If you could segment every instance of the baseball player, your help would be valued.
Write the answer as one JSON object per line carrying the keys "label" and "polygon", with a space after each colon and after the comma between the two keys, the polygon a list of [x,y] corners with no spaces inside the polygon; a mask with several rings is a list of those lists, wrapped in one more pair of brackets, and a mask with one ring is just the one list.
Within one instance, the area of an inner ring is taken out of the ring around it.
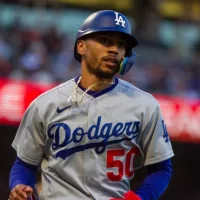
{"label": "baseball player", "polygon": [[[126,74],[133,65],[136,55],[131,51],[138,43],[137,39],[131,34],[131,27],[129,21],[123,14],[110,10],[103,10],[92,14],[84,21],[77,33],[74,51],[75,58],[81,65],[81,74],[74,78],[44,93],[34,100],[26,110],[12,145],[17,152],[17,156],[10,173],[10,179],[9,186],[11,190],[9,200],[39,199],[44,200],[133,200],[156,200],[161,196],[167,187],[171,178],[172,168],[170,159],[174,154],[158,102],[153,96],[139,89],[133,85],[116,77],[116,73]],[[135,170],[144,166],[148,166],[148,175],[141,184],[141,186],[133,191],[130,190],[130,182],[134,176]],[[42,175],[42,190],[39,198],[35,186],[35,176],[39,166],[41,167]]]}

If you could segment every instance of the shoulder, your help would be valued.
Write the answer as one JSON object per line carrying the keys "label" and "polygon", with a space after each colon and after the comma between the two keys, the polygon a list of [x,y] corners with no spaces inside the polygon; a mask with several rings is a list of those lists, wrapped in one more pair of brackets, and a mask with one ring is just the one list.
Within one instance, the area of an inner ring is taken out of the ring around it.
{"label": "shoulder", "polygon": [[55,112],[58,106],[60,105],[64,105],[68,104],[68,99],[72,94],[75,82],[75,78],[70,80],[56,86],[49,90],[43,93],[36,98],[31,102],[26,110],[26,113],[29,114],[33,113],[33,114],[37,112],[41,119],[44,119],[48,117],[49,116],[51,117]]}
{"label": "shoulder", "polygon": [[73,78],[52,88],[41,94],[32,101],[28,107],[28,109],[35,109],[46,110],[50,110],[54,105],[58,105],[63,102],[66,102],[71,95],[72,95],[75,82],[75,78]]}
{"label": "shoulder", "polygon": [[133,101],[148,107],[153,107],[155,108],[159,106],[159,103],[155,97],[151,94],[142,90],[130,83],[124,80],[120,79],[118,79],[119,83],[118,85],[119,85],[118,89],[120,90],[120,94],[127,96]]}
{"label": "shoulder", "polygon": [[75,81],[74,77],[73,79],[67,81],[56,86],[49,90],[48,90],[37,97],[34,101],[37,103],[51,100],[53,101],[55,99],[62,98],[70,96],[73,89],[73,86],[75,82]]}

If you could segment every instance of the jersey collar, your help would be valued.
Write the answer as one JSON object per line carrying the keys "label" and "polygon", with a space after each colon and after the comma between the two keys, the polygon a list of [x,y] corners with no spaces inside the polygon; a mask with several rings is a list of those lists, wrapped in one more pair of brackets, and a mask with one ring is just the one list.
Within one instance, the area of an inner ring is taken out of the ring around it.
{"label": "jersey collar", "polygon": [[[99,91],[96,91],[90,90],[86,93],[94,97],[95,98],[96,98],[114,89],[118,83],[118,78],[116,77],[114,78],[115,80],[114,84],[111,85],[107,88],[103,90]],[[79,85],[78,87],[82,90],[85,91],[86,89]],[[75,78],[75,79],[76,84],[78,80],[80,76],[79,76]]]}

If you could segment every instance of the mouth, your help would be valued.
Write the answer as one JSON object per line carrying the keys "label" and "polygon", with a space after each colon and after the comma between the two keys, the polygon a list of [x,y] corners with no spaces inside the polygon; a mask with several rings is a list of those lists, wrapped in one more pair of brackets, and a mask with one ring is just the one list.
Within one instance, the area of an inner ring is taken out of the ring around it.
{"label": "mouth", "polygon": [[113,57],[108,57],[102,60],[107,64],[105,65],[109,66],[114,67],[118,65],[119,63],[117,59]]}

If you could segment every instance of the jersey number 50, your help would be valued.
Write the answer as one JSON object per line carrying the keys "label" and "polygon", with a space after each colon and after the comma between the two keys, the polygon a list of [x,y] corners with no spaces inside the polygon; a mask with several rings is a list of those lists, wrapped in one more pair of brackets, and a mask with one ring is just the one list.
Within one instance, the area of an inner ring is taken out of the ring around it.
{"label": "jersey number 50", "polygon": [[[118,173],[116,174],[112,172],[107,172],[107,177],[112,181],[120,181],[125,173],[126,176],[129,177],[133,176],[134,172],[134,167],[133,167],[136,156],[137,152],[138,154],[138,149],[135,147],[134,146],[126,155],[126,153],[125,149],[115,150],[108,150],[107,153],[107,168],[116,168],[118,169]],[[125,164],[120,160],[114,159],[114,157],[118,157],[121,156],[125,156]],[[132,165],[132,169],[130,169],[131,167]]]}

